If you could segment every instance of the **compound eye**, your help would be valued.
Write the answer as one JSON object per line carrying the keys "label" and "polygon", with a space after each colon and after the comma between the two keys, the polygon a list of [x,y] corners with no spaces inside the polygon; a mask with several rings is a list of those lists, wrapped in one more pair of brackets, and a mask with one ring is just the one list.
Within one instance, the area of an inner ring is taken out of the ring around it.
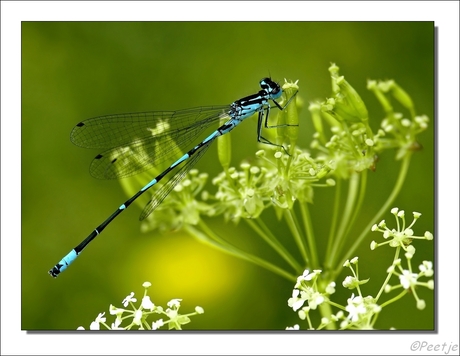
{"label": "compound eye", "polygon": [[271,86],[270,85],[271,80],[269,78],[265,78],[260,81],[260,86],[261,88],[266,90],[267,89]]}
{"label": "compound eye", "polygon": [[274,94],[278,94],[280,92],[281,88],[277,85],[273,87],[272,88],[271,93]]}

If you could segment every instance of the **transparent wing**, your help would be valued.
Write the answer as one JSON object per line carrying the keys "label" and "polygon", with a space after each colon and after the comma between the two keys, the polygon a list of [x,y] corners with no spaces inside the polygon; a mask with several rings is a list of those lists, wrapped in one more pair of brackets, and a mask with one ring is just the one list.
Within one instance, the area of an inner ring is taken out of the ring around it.
{"label": "transparent wing", "polygon": [[183,179],[186,174],[199,160],[205,153],[213,141],[213,139],[206,144],[202,146],[202,148],[191,157],[187,160],[183,167],[182,167],[174,174],[170,180],[159,188],[154,194],[151,199],[146,205],[141,214],[138,220],[143,220],[151,214],[163,201],[168,195],[175,186]]}
{"label": "transparent wing", "polygon": [[75,145],[86,148],[107,148],[107,150],[95,157],[90,166],[90,174],[96,178],[109,179],[121,178],[134,175],[167,161],[175,159],[190,148],[189,146],[194,139],[213,124],[218,125],[218,121],[222,118],[228,117],[229,105],[223,106],[200,107],[176,111],[162,111],[109,115],[89,119],[76,125],[71,133],[71,140]]}

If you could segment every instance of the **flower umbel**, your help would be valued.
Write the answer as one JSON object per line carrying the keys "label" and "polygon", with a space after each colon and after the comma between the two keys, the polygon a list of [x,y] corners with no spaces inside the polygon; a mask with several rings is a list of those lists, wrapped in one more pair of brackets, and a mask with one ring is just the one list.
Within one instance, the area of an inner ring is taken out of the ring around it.
{"label": "flower umbel", "polygon": [[[417,135],[427,129],[428,125],[429,119],[426,115],[416,116],[415,109],[411,97],[393,80],[383,81],[369,80],[367,85],[368,89],[372,91],[380,102],[386,113],[386,118],[380,123],[386,137],[379,140],[377,150],[392,148],[398,148],[396,159],[400,159],[412,151],[420,150],[421,146],[416,140]],[[394,111],[390,98],[388,93],[409,111],[409,117],[405,117],[404,114]]]}
{"label": "flower umbel", "polygon": [[[387,270],[388,274],[379,291],[375,296],[369,295],[364,297],[361,286],[367,283],[369,279],[362,280],[359,276],[358,265],[358,256],[343,262],[343,267],[351,269],[351,275],[346,276],[342,284],[344,288],[356,290],[347,301],[347,305],[343,306],[331,300],[330,295],[335,292],[335,282],[330,282],[325,289],[326,293],[322,293],[317,289],[321,282],[321,271],[316,270],[311,273],[306,269],[302,275],[298,277],[291,297],[288,301],[288,305],[297,312],[301,320],[308,319],[308,329],[314,329],[333,328],[337,322],[340,329],[361,330],[373,329],[378,316],[383,309],[390,304],[395,302],[410,292],[415,297],[417,309],[424,309],[426,305],[425,301],[419,298],[416,289],[422,288],[434,289],[434,280],[421,281],[421,279],[434,276],[432,261],[424,261],[418,266],[419,273],[413,271],[411,261],[416,251],[412,239],[433,240],[431,232],[426,232],[423,237],[417,237],[412,230],[416,220],[422,215],[417,212],[413,213],[414,221],[406,228],[404,211],[394,208],[390,211],[396,218],[397,229],[389,230],[383,220],[372,227],[372,231],[382,232],[385,239],[393,238],[393,243],[386,242],[379,245],[373,241],[371,249],[385,245],[396,248],[394,263]],[[329,317],[323,317],[319,326],[314,328],[308,314],[319,306],[330,306],[340,309],[335,315],[330,312]],[[389,293],[393,290],[401,290],[400,294],[384,302],[380,301],[383,292]],[[402,268],[402,259],[397,257],[402,249],[407,262],[407,268]],[[398,284],[392,286],[388,283],[394,274],[398,279]],[[307,301],[308,305],[304,306]]]}
{"label": "flower umbel", "polygon": [[[303,274],[297,278],[297,283],[296,283],[291,297],[288,301],[288,306],[292,308],[294,311],[298,311],[299,318],[303,320],[307,319],[311,329],[313,328],[309,316],[310,310],[316,310],[321,304],[329,302],[329,296],[335,292],[335,283],[333,282],[326,287],[324,291],[320,291],[318,285],[318,279],[321,274],[321,270],[315,270],[310,273],[310,270],[305,270]],[[307,306],[303,306],[306,301]]]}
{"label": "flower umbel", "polygon": [[[187,314],[179,314],[180,303],[183,299],[173,299],[167,303],[168,307],[164,312],[163,307],[154,305],[147,294],[147,289],[151,286],[151,282],[146,282],[142,285],[145,289],[141,304],[137,309],[134,303],[138,302],[134,295],[133,291],[122,302],[125,308],[129,305],[133,308],[131,309],[118,308],[110,305],[109,311],[110,315],[115,315],[117,319],[109,326],[106,322],[105,313],[100,313],[96,319],[90,326],[90,330],[100,330],[100,324],[109,330],[131,330],[135,328],[139,330],[156,330],[167,324],[170,329],[182,330],[182,326],[190,322],[190,317],[196,315],[205,313],[202,307],[197,306],[194,312]],[[147,319],[156,314],[161,314],[170,319],[165,321],[161,318],[151,323]],[[129,324],[122,326],[122,322],[129,322]],[[85,330],[81,325],[77,330]]]}
{"label": "flower umbel", "polygon": [[254,219],[260,216],[264,209],[272,205],[284,209],[290,209],[296,200],[303,202],[312,202],[313,196],[312,188],[320,186],[326,187],[332,185],[331,182],[320,184],[319,180],[325,177],[331,169],[327,164],[317,161],[310,156],[308,152],[296,148],[291,157],[283,151],[276,151],[272,156],[268,156],[266,150],[260,150],[255,154],[259,158],[257,167],[246,163],[240,165],[241,170],[239,171],[232,167],[215,178],[212,183],[218,187],[218,191],[213,198],[218,201],[211,212],[212,215],[224,214],[226,219],[238,220],[242,218],[250,218]]}
{"label": "flower umbel", "polygon": [[[402,288],[402,292],[392,300],[382,304],[383,306],[388,304],[392,301],[399,299],[410,291],[416,301],[417,309],[424,309],[426,305],[425,301],[419,298],[416,289],[418,287],[425,287],[431,290],[434,289],[434,280],[429,280],[425,282],[419,280],[420,278],[433,276],[432,261],[424,261],[419,267],[420,273],[413,272],[412,264],[412,260],[416,250],[413,244],[413,240],[423,240],[432,241],[433,235],[428,231],[422,236],[416,236],[412,228],[421,215],[419,212],[413,212],[413,220],[410,225],[406,228],[405,212],[396,208],[391,209],[391,213],[395,216],[397,228],[390,230],[383,219],[378,225],[373,225],[371,230],[383,233],[383,238],[389,240],[379,244],[374,241],[371,244],[371,250],[386,245],[396,248],[394,260],[391,266],[387,269],[388,275],[382,289],[387,293]],[[393,286],[388,283],[393,275],[397,276],[399,283]],[[403,262],[399,255],[401,250],[404,251],[404,256],[406,260],[407,268],[401,266]]]}
{"label": "flower umbel", "polygon": [[372,227],[372,231],[383,232],[383,238],[388,241],[378,243],[372,240],[371,247],[372,250],[387,244],[392,247],[400,247],[409,252],[408,247],[414,239],[428,240],[432,240],[434,236],[429,232],[425,232],[424,236],[415,236],[412,228],[415,223],[421,214],[417,212],[413,212],[413,222],[406,228],[405,212],[394,207],[390,212],[395,216],[397,228],[389,229],[386,224],[385,220],[382,220],[378,225],[374,224]]}

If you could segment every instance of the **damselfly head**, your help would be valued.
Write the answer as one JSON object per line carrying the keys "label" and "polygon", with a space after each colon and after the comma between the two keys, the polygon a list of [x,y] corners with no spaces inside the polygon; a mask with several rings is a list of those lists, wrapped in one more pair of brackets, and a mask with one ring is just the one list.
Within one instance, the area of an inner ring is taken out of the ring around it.
{"label": "damselfly head", "polygon": [[281,95],[281,89],[280,85],[269,78],[263,78],[260,82],[261,87],[266,93],[271,95],[272,97],[277,98]]}

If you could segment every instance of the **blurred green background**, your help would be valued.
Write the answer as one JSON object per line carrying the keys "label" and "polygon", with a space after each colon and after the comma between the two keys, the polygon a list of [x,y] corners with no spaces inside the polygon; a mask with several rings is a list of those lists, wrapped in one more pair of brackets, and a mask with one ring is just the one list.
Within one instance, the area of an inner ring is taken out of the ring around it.
{"label": "blurred green background", "polygon": [[[84,119],[100,115],[135,111],[174,110],[197,106],[226,104],[259,90],[258,81],[267,75],[278,81],[299,79],[300,96],[306,104],[302,112],[299,145],[308,148],[313,128],[307,107],[309,101],[331,97],[329,64],[335,62],[366,103],[374,130],[384,114],[375,97],[366,88],[366,79],[395,79],[412,97],[418,114],[426,114],[432,119],[430,128],[419,137],[424,149],[414,155],[406,183],[394,205],[409,212],[418,211],[423,214],[415,226],[415,233],[434,232],[434,24],[430,22],[202,22],[22,22],[22,330],[74,330],[81,325],[88,328],[99,312],[107,312],[110,304],[121,306],[122,299],[132,291],[141,297],[143,281],[152,282],[149,294],[156,305],[163,305],[172,298],[183,298],[181,311],[189,312],[198,304],[204,308],[205,314],[193,318],[187,328],[201,330],[279,330],[300,322],[297,316],[286,304],[293,290],[293,283],[253,265],[218,252],[181,233],[141,234],[139,220],[140,208],[134,205],[113,222],[67,271],[55,280],[46,272],[86,236],[127,198],[117,181],[99,181],[89,175],[88,168],[92,158],[99,152],[77,148],[70,143],[69,134],[74,125]],[[427,309],[418,312],[411,294],[383,311],[376,328],[434,329],[434,294],[420,289],[420,297],[427,301]],[[370,172],[367,196],[361,218],[365,224],[377,211],[391,190],[400,165],[394,161],[394,152],[386,152],[380,159],[376,172]],[[393,250],[381,249],[371,253],[368,244],[379,236],[370,234],[359,252],[361,277],[372,279],[364,288],[365,294],[375,295],[392,260]],[[240,239],[240,246],[250,245],[251,250],[277,264],[277,259],[242,221],[238,226],[215,219],[208,222],[224,236]],[[248,122],[232,132],[232,164],[237,165],[245,158],[253,159],[256,148],[256,122]],[[315,192],[315,203],[311,208],[317,235],[326,239],[330,221],[333,191],[323,189]],[[220,170],[215,145],[196,167],[214,177]],[[433,243],[423,242],[415,245],[418,251],[413,262],[416,269],[422,259],[434,260]],[[285,237],[286,225],[276,223],[273,213],[267,212],[266,218],[276,236]],[[338,302],[345,303],[350,293],[342,290],[339,279],[336,297]],[[393,217],[388,213],[384,218],[394,227]]]}

